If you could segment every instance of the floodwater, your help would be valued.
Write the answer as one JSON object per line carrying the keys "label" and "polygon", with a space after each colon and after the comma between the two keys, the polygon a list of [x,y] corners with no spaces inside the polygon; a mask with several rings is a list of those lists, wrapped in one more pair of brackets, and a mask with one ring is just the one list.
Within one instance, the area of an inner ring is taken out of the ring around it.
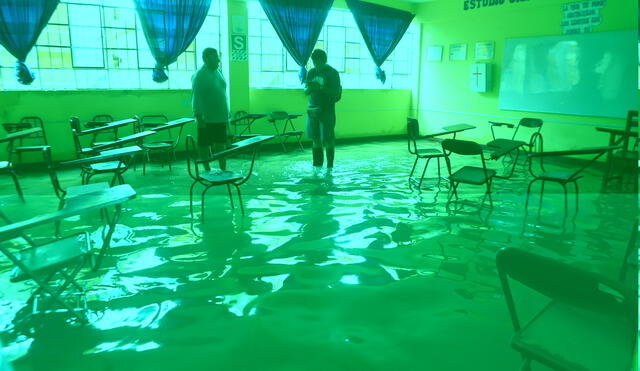
{"label": "floodwater", "polygon": [[[137,192],[137,198],[126,203],[110,248],[98,271],[82,270],[78,281],[87,289],[90,324],[83,326],[59,310],[31,315],[25,302],[35,286],[30,283],[9,283],[11,263],[0,256],[0,337],[3,353],[16,370],[159,370],[217,369],[226,370],[516,370],[521,358],[509,345],[513,331],[495,266],[495,254],[502,247],[515,247],[554,257],[617,279],[637,208],[636,194],[599,194],[600,173],[590,169],[581,181],[580,210],[576,218],[563,221],[560,186],[548,185],[539,217],[536,185],[526,222],[524,218],[524,203],[529,177],[521,163],[511,180],[494,180],[493,209],[464,204],[447,208],[448,186],[435,180],[435,163],[431,163],[421,192],[410,186],[407,179],[413,160],[402,141],[379,141],[338,146],[333,173],[311,170],[311,151],[261,154],[253,178],[242,187],[246,217],[231,209],[225,187],[210,189],[206,199],[206,221],[201,224],[199,200],[196,196],[195,218],[190,216],[188,190],[191,183],[181,159],[170,173],[156,162],[143,177],[140,169],[126,173],[124,178]],[[0,177],[3,210],[16,221],[56,209],[57,201],[45,174],[20,174],[27,204],[19,204],[8,176]],[[96,212],[62,222],[64,234],[88,231],[99,250],[102,220]],[[516,299],[526,316],[544,304],[544,299],[523,291]],[[475,202],[482,200],[482,187],[460,186],[459,197]],[[78,170],[61,172],[62,186],[79,185]],[[38,242],[51,236],[52,225],[31,230]],[[239,158],[230,162],[230,168],[239,168],[245,159]],[[488,161],[489,168],[504,169],[502,162]],[[453,159],[454,169],[468,160]],[[19,246],[20,239],[4,243]],[[573,196],[568,206],[573,213]]]}

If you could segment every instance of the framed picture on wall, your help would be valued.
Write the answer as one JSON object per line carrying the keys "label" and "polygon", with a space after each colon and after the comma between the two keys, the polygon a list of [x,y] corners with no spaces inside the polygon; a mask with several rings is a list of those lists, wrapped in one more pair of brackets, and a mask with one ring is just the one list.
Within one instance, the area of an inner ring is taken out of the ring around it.
{"label": "framed picture on wall", "polygon": [[449,61],[465,61],[467,57],[467,44],[465,43],[463,44],[451,44],[449,47]]}
{"label": "framed picture on wall", "polygon": [[438,62],[442,60],[443,50],[443,46],[429,46],[427,49],[427,61],[438,61]]}
{"label": "framed picture on wall", "polygon": [[494,57],[494,42],[477,42],[475,45],[475,60],[492,60]]}

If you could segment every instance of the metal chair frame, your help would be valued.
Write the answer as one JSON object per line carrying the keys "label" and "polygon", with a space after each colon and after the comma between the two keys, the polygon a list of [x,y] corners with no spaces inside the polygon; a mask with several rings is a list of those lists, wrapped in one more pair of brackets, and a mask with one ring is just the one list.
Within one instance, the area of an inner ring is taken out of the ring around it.
{"label": "metal chair frame", "polygon": [[[544,344],[538,344],[534,347],[526,346],[520,339],[531,325],[547,316],[551,316],[562,310],[558,305],[568,308],[574,308],[600,314],[610,319],[610,324],[629,329],[629,350],[629,368],[637,337],[637,314],[635,309],[637,304],[637,293],[617,282],[604,277],[555,260],[516,248],[508,248],[498,251],[496,258],[496,264],[505,299],[515,333],[511,346],[523,356],[522,370],[531,371],[531,361],[535,361],[557,370],[573,371],[581,369],[573,363],[581,360],[565,359],[563,354],[550,354],[544,351]],[[551,299],[548,305],[523,326],[520,321],[509,279],[513,279]],[[587,327],[595,325],[580,318],[575,318],[576,324]],[[549,338],[554,337],[555,333],[549,332]],[[589,339],[575,339],[584,342]]]}
{"label": "metal chair frame", "polygon": [[618,139],[612,138],[613,142],[609,145],[622,145],[621,150],[610,154],[607,159],[607,169],[603,181],[603,188],[607,186],[610,181],[615,180],[619,180],[620,187],[624,184],[624,180],[627,175],[631,179],[632,191],[637,193],[638,189],[638,166],[637,162],[638,156],[638,147],[640,138],[636,136],[634,140],[631,134],[633,128],[638,128],[638,110],[629,110],[627,116],[624,134],[619,135]]}
{"label": "metal chair frame", "polygon": [[[273,124],[274,129],[281,144],[283,148],[284,152],[287,152],[286,142],[290,137],[294,137],[296,140],[300,150],[304,152],[304,147],[301,142],[303,133],[302,131],[297,131],[293,125],[293,121],[291,117],[287,112],[281,111],[275,111],[270,114],[269,122]],[[284,121],[282,132],[278,131],[277,122],[280,121]],[[290,124],[291,130],[287,131],[287,126]]]}
{"label": "metal chair frame", "polygon": [[[203,160],[199,160],[194,137],[189,134],[186,138],[187,166],[188,172],[193,181],[190,187],[189,196],[190,212],[193,217],[193,197],[195,186],[199,184],[205,187],[201,194],[201,218],[204,222],[205,210],[205,197],[208,190],[215,186],[226,185],[232,209],[235,209],[231,190],[231,186],[234,186],[237,192],[242,215],[244,215],[244,210],[241,193],[239,187],[249,180],[253,172],[258,146],[253,146],[250,165],[246,175],[243,175],[227,171],[220,172],[212,171],[204,173],[200,171],[199,166],[239,152],[232,149],[214,155],[208,159]],[[216,175],[221,177],[215,180]]]}
{"label": "metal chair frame", "polygon": [[[422,174],[418,183],[418,189],[422,189],[421,188],[426,171],[431,160],[435,158],[437,160],[438,170],[438,185],[442,179],[441,174],[441,166],[440,159],[444,158],[449,175],[451,175],[451,166],[448,157],[442,152],[436,149],[432,149],[422,150],[417,147],[417,139],[420,138],[419,131],[419,122],[414,118],[407,118],[407,142],[408,152],[416,157],[409,176],[409,181],[416,181],[413,175],[419,160],[422,159],[427,159],[423,169]],[[431,138],[441,135],[445,135],[447,133],[442,133],[440,134],[428,135],[421,138]],[[452,138],[456,139],[456,133],[454,133]]]}
{"label": "metal chair frame", "polygon": [[[480,210],[484,205],[488,196],[490,205],[493,209],[493,203],[491,193],[491,188],[495,171],[487,168],[485,159],[482,147],[478,143],[454,139],[445,139],[442,143],[443,152],[444,152],[448,158],[452,153],[464,156],[479,156],[481,161],[482,167],[478,167],[466,166],[453,173],[450,177],[451,189],[447,204],[448,206],[451,202],[453,197],[458,201],[457,189],[460,183],[479,185],[485,185],[486,189],[481,203],[480,204]],[[477,170],[483,171],[484,179],[480,182],[469,182],[455,181],[456,174],[458,174],[466,169]]]}
{"label": "metal chair frame", "polygon": [[[524,147],[529,149],[523,149],[526,155],[535,149],[537,144],[534,138],[540,138],[542,141],[542,136],[540,133],[543,123],[542,119],[524,117],[516,124],[489,121],[493,140],[487,144],[487,148],[492,149],[497,149],[501,148],[498,144],[502,141],[513,143],[514,142],[520,142],[523,144],[515,149],[515,159],[512,150],[508,154],[510,155],[512,163],[511,169],[507,175],[496,175],[496,178],[507,179],[512,176],[516,168],[520,153],[520,149]],[[496,138],[495,128],[502,127],[504,126],[510,129],[515,129],[510,139],[502,139]],[[516,140],[518,133],[522,127],[534,130],[528,142]],[[505,163],[507,156],[503,156],[503,165],[508,167]]]}
{"label": "metal chair frame", "polygon": [[[579,211],[579,189],[577,181],[582,177],[580,174],[599,159],[603,155],[619,147],[611,146],[613,147],[599,147],[582,149],[565,151],[539,152],[534,152],[529,154],[529,172],[533,178],[528,185],[525,206],[525,219],[528,213],[528,207],[532,185],[540,180],[542,182],[540,195],[539,214],[542,207],[543,196],[546,182],[554,182],[560,184],[564,193],[564,217],[568,217],[568,195],[567,184],[572,183],[575,189],[575,210],[574,219]],[[548,157],[569,156],[575,156],[577,155],[595,155],[592,159],[586,162],[583,166],[572,172],[557,172],[551,173],[546,170],[544,163],[544,158]],[[534,159],[540,159],[539,164],[540,172],[536,172],[533,168]],[[534,134],[531,141],[539,141],[540,149],[543,149],[543,142],[541,136],[536,139]]]}
{"label": "metal chair frame", "polygon": [[[146,166],[147,162],[151,162],[150,157],[151,152],[165,153],[165,159],[170,172],[172,171],[172,158],[176,161],[175,151],[179,143],[183,133],[184,125],[178,126],[178,134],[175,138],[172,134],[172,129],[167,129],[167,132],[170,139],[165,141],[143,141],[140,145],[144,152],[142,157],[143,169],[143,175],[146,175]],[[144,115],[138,122],[134,129],[136,133],[149,129],[151,130],[169,122],[169,120],[166,115]],[[149,123],[149,119],[156,122]],[[164,167],[164,161],[161,166]]]}

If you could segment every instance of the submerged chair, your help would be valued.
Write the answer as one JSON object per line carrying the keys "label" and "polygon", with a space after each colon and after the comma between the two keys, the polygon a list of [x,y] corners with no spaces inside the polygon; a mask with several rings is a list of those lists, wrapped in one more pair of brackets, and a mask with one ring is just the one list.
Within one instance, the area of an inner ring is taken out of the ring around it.
{"label": "submerged chair", "polygon": [[[513,163],[509,174],[505,176],[495,176],[498,178],[509,178],[513,173],[517,164],[521,148],[524,148],[525,153],[529,153],[537,149],[538,139],[542,140],[542,136],[540,133],[543,123],[542,119],[532,118],[522,118],[517,125],[507,123],[488,121],[491,125],[491,131],[493,140],[486,145],[490,151],[494,151],[498,155],[491,158],[497,159],[501,157],[506,159],[506,155],[511,155]],[[515,129],[510,139],[502,138],[496,138],[496,133],[495,128],[504,127],[511,129]],[[515,158],[513,158],[513,152],[515,152]],[[518,135],[519,131],[522,134]],[[523,137],[522,133],[525,133]]]}
{"label": "submerged chair", "polygon": [[[522,354],[524,361],[522,370],[531,370],[531,361],[535,361],[555,370],[626,371],[630,370],[637,337],[637,292],[616,282],[601,276],[552,259],[514,248],[499,250],[496,257],[497,268],[515,334],[512,340],[512,347]],[[550,299],[549,303],[526,323],[522,324],[510,284],[510,279],[517,281]]]}
{"label": "submerged chair", "polygon": [[[215,186],[226,186],[229,196],[231,207],[234,208],[231,186],[235,187],[237,192],[242,214],[244,215],[244,211],[241,194],[239,187],[248,181],[252,174],[258,149],[262,143],[273,138],[272,136],[257,136],[235,143],[232,148],[222,152],[217,153],[208,159],[204,160],[199,160],[196,144],[193,136],[189,135],[186,138],[187,164],[188,172],[193,181],[190,188],[190,211],[193,216],[193,195],[194,189],[197,184],[202,184],[205,188],[201,195],[201,218],[204,222],[205,210],[205,197],[208,190]],[[209,163],[224,158],[241,153],[249,150],[252,153],[250,165],[245,175],[236,172],[228,171],[202,171],[198,168],[205,163]]]}
{"label": "submerged chair", "polygon": [[[542,183],[540,194],[540,203],[539,210],[541,209],[543,196],[546,182],[552,182],[560,184],[564,192],[564,213],[565,219],[568,215],[568,197],[567,184],[574,184],[576,198],[575,211],[577,215],[579,208],[579,190],[577,181],[582,178],[582,172],[602,156],[607,153],[620,147],[618,146],[612,146],[610,147],[597,147],[574,150],[558,151],[538,152],[530,153],[529,171],[533,178],[528,185],[525,206],[525,216],[527,215],[529,199],[532,187],[534,183],[541,181]],[[581,167],[573,171],[547,171],[544,162],[544,158],[571,156],[580,156],[583,155],[592,155],[591,160],[587,162]],[[540,159],[537,171],[534,169],[534,160]],[[542,148],[542,143],[539,147]]]}
{"label": "submerged chair", "polygon": [[442,142],[443,151],[449,158],[451,154],[456,154],[462,156],[474,156],[479,157],[480,161],[481,167],[475,166],[465,166],[456,171],[450,176],[451,190],[448,201],[448,205],[451,201],[453,196],[458,200],[457,189],[460,184],[485,185],[486,190],[479,208],[483,207],[488,196],[490,203],[490,207],[493,207],[491,189],[493,178],[496,174],[495,170],[487,169],[482,147],[478,144],[474,142],[452,139],[447,139]]}
{"label": "submerged chair", "polygon": [[[282,111],[275,111],[270,114],[268,121],[273,124],[275,132],[278,134],[278,138],[283,148],[284,152],[287,152],[286,143],[289,138],[293,138],[296,140],[300,150],[303,152],[304,148],[301,142],[303,133],[303,131],[297,131],[294,126],[292,120],[302,115],[291,115],[286,112]],[[284,125],[281,132],[278,128],[277,124],[279,121],[283,121]]]}
{"label": "submerged chair", "polygon": [[[175,159],[175,150],[179,144],[183,131],[184,125],[180,125],[176,127],[164,130],[167,134],[165,140],[155,140],[143,141],[140,145],[143,150],[142,162],[143,164],[143,175],[146,175],[146,166],[147,162],[150,162],[150,153],[164,153],[166,161],[168,165],[169,171],[172,171],[172,159]],[[148,130],[152,130],[160,128],[169,122],[168,118],[164,115],[144,115],[134,128],[136,133]],[[177,135],[171,130],[174,129],[178,131]],[[164,167],[164,161],[162,165]]]}
{"label": "submerged chair", "polygon": [[[421,176],[418,182],[418,189],[420,189],[428,166],[432,159],[436,159],[438,167],[438,183],[441,179],[440,160],[442,157],[445,161],[450,175],[452,174],[448,157],[441,151],[435,148],[418,148],[417,139],[433,137],[438,136],[435,135],[420,137],[419,132],[419,124],[417,119],[413,118],[407,118],[407,144],[409,153],[416,157],[411,171],[409,177],[409,181],[415,181],[413,175],[419,160],[424,158],[426,161]],[[439,135],[447,134],[446,132]]]}
{"label": "submerged chair", "polygon": [[638,132],[638,110],[628,111],[624,132],[611,136],[610,145],[621,145],[621,149],[617,151],[612,152],[607,160],[607,170],[603,180],[603,187],[613,180],[618,180],[621,187],[626,183],[631,184],[631,189],[634,193],[638,191],[638,147],[639,143]]}
{"label": "submerged chair", "polygon": [[83,267],[90,264],[91,258],[90,244],[91,238],[87,232],[74,234],[63,238],[55,239],[48,243],[38,245],[21,230],[20,223],[13,223],[0,209],[0,217],[8,226],[0,227],[0,241],[5,241],[9,238],[22,237],[30,246],[14,253],[2,243],[0,243],[0,250],[15,267],[11,273],[10,282],[14,283],[30,280],[36,283],[37,287],[28,299],[27,304],[37,306],[37,299],[40,294],[50,295],[51,301],[48,306],[57,303],[66,309],[72,317],[79,319],[83,323],[89,322],[84,312],[87,302],[83,300],[83,311],[79,311],[76,304],[63,296],[71,288],[75,289],[75,294],[84,294],[84,289],[76,282],[76,277]]}
{"label": "submerged chair", "polygon": [[[124,202],[134,198],[136,194],[128,184],[80,196],[70,200],[71,205],[55,212],[41,215],[14,223],[0,210],[0,218],[10,225],[0,227],[0,252],[4,254],[15,267],[9,281],[16,282],[31,280],[38,286],[27,302],[37,308],[40,294],[48,295],[51,299],[49,304],[58,303],[67,310],[69,315],[77,318],[83,323],[87,323],[88,319],[84,312],[87,307],[83,289],[75,278],[82,268],[91,262],[91,247],[92,239],[88,232],[83,232],[64,237],[55,236],[44,243],[36,243],[24,232],[28,229],[53,222],[55,223],[67,218],[98,210],[105,210],[110,207],[115,207],[116,211],[111,219],[107,218],[108,230],[102,234],[102,246],[94,267],[96,269],[102,256],[108,247]],[[13,251],[3,243],[21,237],[31,246],[18,252]],[[81,294],[82,307],[80,311],[65,297],[65,293]]]}

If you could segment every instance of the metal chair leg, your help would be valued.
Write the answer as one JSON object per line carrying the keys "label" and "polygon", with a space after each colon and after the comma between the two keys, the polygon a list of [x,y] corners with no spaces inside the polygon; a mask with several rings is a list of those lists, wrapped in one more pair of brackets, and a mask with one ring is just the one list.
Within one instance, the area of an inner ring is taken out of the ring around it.
{"label": "metal chair leg", "polygon": [[427,160],[424,167],[419,183],[418,188],[421,189],[421,186],[423,182],[424,176],[425,176],[428,165],[431,159],[432,158],[427,158]]}
{"label": "metal chair leg", "polygon": [[195,185],[199,183],[196,182],[193,182],[191,186],[190,185],[189,196],[190,215],[193,217],[193,193]]}
{"label": "metal chair leg", "polygon": [[578,186],[577,181],[574,182],[575,192],[575,203],[576,201],[575,209],[576,217],[579,211],[579,190]]}
{"label": "metal chair leg", "polygon": [[565,219],[568,215],[568,192],[565,184],[563,183],[561,183],[564,193],[564,213]]}
{"label": "metal chair leg", "polygon": [[456,196],[456,200],[458,199],[456,189],[457,191],[458,183],[453,183],[452,181],[452,187],[449,196],[447,204],[450,204],[452,199],[454,195]]}
{"label": "metal chair leg", "polygon": [[[490,180],[488,181],[487,182],[487,193],[490,203],[490,207],[493,208],[493,204],[491,192],[492,181]],[[484,201],[483,199],[483,203],[484,205]]]}
{"label": "metal chair leg", "polygon": [[542,179],[541,192],[540,190],[539,206],[539,210],[543,209],[542,208],[543,200],[543,195],[545,188],[545,183],[547,183],[543,180]]}
{"label": "metal chair leg", "polygon": [[240,190],[238,185],[236,184],[234,184],[235,188],[236,188],[239,200],[241,211],[242,215],[245,215],[244,210],[242,198]]}
{"label": "metal chair leg", "polygon": [[416,166],[418,162],[419,158],[418,159],[417,155],[413,165],[412,169],[410,173],[409,180],[410,178],[410,181],[413,176]]}
{"label": "metal chair leg", "polygon": [[204,223],[205,209],[205,198],[206,192],[213,186],[207,186],[202,193],[201,198],[201,219]]}
{"label": "metal chair leg", "polygon": [[525,219],[528,213],[528,207],[530,196],[531,190],[533,185],[536,181],[536,179],[535,179],[531,181],[528,186],[527,191],[525,203]]}
{"label": "metal chair leg", "polygon": [[22,201],[24,202],[24,196],[20,186],[18,180],[17,176],[13,170],[14,169],[9,169],[9,171],[14,183],[14,185],[19,196]]}
{"label": "metal chair leg", "polygon": [[235,209],[235,208],[232,196],[231,189],[229,184],[226,184],[227,188],[229,197],[232,210],[233,209]]}

